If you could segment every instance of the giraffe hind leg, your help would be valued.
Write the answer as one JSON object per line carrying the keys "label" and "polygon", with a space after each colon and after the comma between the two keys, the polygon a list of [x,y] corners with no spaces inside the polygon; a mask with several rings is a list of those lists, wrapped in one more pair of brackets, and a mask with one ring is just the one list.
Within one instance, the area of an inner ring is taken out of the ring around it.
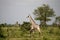
{"label": "giraffe hind leg", "polygon": [[41,35],[41,31],[40,28],[37,28],[37,29],[39,33],[39,35]]}

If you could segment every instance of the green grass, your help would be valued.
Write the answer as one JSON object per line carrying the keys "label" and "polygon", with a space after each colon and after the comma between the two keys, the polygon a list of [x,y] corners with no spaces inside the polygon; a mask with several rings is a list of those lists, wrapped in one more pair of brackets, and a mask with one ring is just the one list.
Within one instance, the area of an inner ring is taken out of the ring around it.
{"label": "green grass", "polygon": [[3,30],[2,34],[7,38],[0,38],[0,40],[60,40],[60,29],[57,27],[49,27],[45,28],[43,27],[41,28],[42,34],[40,36],[36,29],[35,33],[34,31],[34,34],[32,34],[31,38],[30,35],[29,31],[24,31],[20,29],[22,28],[18,27],[2,27],[2,32]]}

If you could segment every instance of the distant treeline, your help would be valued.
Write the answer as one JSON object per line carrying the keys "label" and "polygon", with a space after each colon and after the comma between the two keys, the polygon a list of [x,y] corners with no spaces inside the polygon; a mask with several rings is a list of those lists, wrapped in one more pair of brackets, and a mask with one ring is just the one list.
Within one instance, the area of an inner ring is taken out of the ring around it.
{"label": "distant treeline", "polygon": [[[32,25],[28,22],[23,22],[22,24],[18,24],[18,22],[14,23],[16,24],[8,24],[6,23],[0,24],[0,27],[17,27],[26,26],[26,28],[29,24],[29,26]],[[54,23],[50,25],[45,24],[47,25],[44,25],[40,24],[41,27],[47,27],[51,26],[56,27],[60,27],[60,25],[55,23]]]}

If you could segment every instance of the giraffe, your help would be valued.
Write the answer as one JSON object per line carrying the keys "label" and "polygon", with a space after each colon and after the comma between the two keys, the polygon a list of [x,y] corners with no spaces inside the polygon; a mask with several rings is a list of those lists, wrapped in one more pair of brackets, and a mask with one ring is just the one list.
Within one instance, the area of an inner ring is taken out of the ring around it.
{"label": "giraffe", "polygon": [[30,31],[30,35],[32,32],[33,34],[35,29],[39,31],[39,35],[41,32],[39,25],[35,23],[35,22],[30,15],[26,17],[29,18],[31,24],[30,28],[31,27]]}

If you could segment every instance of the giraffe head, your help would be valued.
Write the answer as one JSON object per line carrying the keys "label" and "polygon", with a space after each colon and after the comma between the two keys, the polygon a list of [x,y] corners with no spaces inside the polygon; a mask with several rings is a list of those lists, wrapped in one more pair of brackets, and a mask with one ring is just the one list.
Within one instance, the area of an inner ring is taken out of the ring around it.
{"label": "giraffe head", "polygon": [[31,16],[29,15],[26,17],[29,18]]}

